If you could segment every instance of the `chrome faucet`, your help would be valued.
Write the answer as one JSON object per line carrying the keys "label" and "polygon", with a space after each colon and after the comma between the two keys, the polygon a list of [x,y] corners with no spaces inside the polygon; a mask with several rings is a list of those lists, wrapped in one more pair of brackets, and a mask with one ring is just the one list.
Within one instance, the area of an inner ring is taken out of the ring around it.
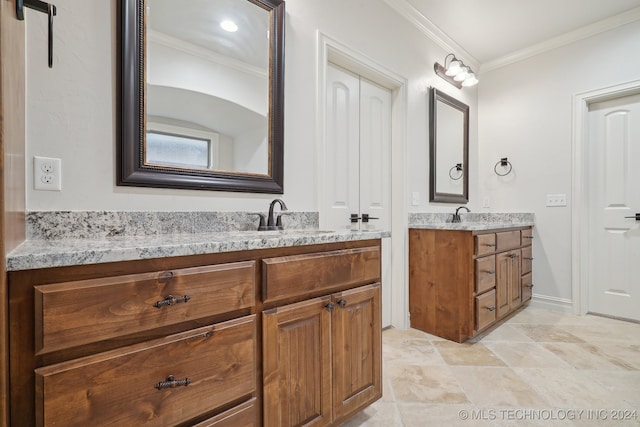
{"label": "chrome faucet", "polygon": [[[281,211],[287,211],[287,207],[285,203],[280,199],[274,199],[270,204],[267,221],[266,230],[282,230],[283,228],[281,220],[281,216],[285,214]],[[280,206],[281,212],[275,220],[274,218],[274,207],[277,202]]]}
{"label": "chrome faucet", "polygon": [[462,206],[458,207],[453,215],[452,223],[459,223],[461,222],[461,218],[459,214],[460,209],[464,209],[468,212],[472,212],[465,206]]}

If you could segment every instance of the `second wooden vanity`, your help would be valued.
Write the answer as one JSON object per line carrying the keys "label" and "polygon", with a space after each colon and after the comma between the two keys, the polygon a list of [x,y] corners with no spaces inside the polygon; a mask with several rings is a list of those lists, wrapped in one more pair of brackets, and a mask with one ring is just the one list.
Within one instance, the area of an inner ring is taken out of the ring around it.
{"label": "second wooden vanity", "polygon": [[264,426],[336,425],[381,397],[380,239],[319,244],[16,271],[9,273],[11,421],[12,426],[139,425]]}
{"label": "second wooden vanity", "polygon": [[460,343],[480,333],[530,300],[532,293],[532,253],[531,248],[532,228],[528,226],[485,230],[409,229],[409,306],[411,327]]}

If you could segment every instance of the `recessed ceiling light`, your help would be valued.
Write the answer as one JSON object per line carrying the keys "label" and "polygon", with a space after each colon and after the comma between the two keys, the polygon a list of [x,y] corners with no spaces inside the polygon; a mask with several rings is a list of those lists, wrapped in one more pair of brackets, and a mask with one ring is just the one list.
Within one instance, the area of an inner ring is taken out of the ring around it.
{"label": "recessed ceiling light", "polygon": [[238,26],[232,21],[226,20],[227,21],[223,21],[220,25],[225,31],[231,32],[235,32],[238,30]]}

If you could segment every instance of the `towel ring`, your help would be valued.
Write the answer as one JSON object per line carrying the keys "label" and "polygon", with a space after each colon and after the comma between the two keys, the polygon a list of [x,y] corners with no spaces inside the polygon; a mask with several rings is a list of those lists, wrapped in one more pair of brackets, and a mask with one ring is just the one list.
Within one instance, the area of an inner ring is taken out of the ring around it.
{"label": "towel ring", "polygon": [[[450,178],[453,180],[457,180],[461,179],[463,175],[462,171],[463,171],[462,163],[458,163],[450,169],[449,174]],[[454,177],[451,173],[455,171],[453,170],[461,172],[459,176],[458,177]]]}
{"label": "towel ring", "polygon": [[[512,166],[510,162],[509,163],[508,158],[501,158],[501,160],[497,162],[495,166],[494,167],[494,172],[499,176],[505,176],[509,174],[512,170]],[[504,173],[499,173],[498,170],[498,166],[507,167],[508,167],[508,170]]]}

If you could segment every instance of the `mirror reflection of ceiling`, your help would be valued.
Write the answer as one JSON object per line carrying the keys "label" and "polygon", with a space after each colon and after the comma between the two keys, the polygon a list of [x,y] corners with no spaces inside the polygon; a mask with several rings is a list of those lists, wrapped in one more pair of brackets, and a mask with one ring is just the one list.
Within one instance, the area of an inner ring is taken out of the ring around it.
{"label": "mirror reflection of ceiling", "polygon": [[255,129],[266,126],[265,117],[231,101],[205,94],[173,87],[150,85],[147,88],[147,96],[151,107],[148,113],[153,116],[168,117],[174,119],[197,124],[208,130],[212,130],[228,135],[238,135],[249,129]]}
{"label": "mirror reflection of ceiling", "polygon": [[[149,29],[155,32],[160,33],[209,50],[221,55],[232,58],[263,70],[267,70],[269,65],[269,55],[264,53],[269,51],[269,25],[268,12],[260,7],[246,0],[147,0],[147,12]],[[225,20],[233,21],[238,27],[237,32],[229,32],[222,29],[220,25]]]}

